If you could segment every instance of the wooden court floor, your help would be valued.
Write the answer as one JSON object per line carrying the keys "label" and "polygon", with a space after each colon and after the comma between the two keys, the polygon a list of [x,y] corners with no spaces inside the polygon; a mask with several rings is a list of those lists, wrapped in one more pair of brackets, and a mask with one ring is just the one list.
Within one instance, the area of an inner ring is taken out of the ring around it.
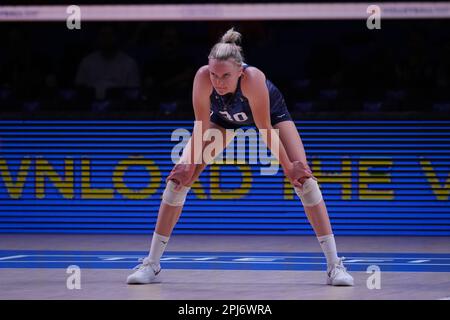
{"label": "wooden court floor", "polygon": [[[352,237],[336,236],[338,251],[347,258],[346,266],[355,279],[355,287],[333,287],[325,285],[325,262],[316,239],[312,236],[255,236],[173,235],[161,262],[163,269],[159,283],[135,286],[127,285],[124,281],[139,257],[145,256],[150,244],[150,236],[133,235],[25,235],[0,234],[0,299],[77,299],[116,300],[121,299],[182,300],[277,300],[332,299],[340,300],[379,299],[450,299],[450,237]],[[75,273],[68,266],[77,266],[79,290],[72,281]],[[374,272],[373,266],[379,267],[379,272]]]}

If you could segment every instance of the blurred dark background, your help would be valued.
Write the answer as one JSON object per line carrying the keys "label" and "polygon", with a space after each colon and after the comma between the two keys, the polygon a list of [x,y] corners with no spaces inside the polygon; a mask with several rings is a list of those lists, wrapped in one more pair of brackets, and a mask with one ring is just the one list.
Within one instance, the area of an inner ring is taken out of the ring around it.
{"label": "blurred dark background", "polygon": [[64,22],[0,23],[0,119],[53,118],[86,118],[193,119],[191,99],[192,82],[196,70],[206,63],[209,50],[226,30],[233,26],[243,34],[243,45],[246,62],[261,69],[281,90],[295,119],[390,119],[450,119],[450,20],[382,20],[381,30],[368,30],[365,21],[241,21],[231,22],[83,22],[80,30],[68,30]]}

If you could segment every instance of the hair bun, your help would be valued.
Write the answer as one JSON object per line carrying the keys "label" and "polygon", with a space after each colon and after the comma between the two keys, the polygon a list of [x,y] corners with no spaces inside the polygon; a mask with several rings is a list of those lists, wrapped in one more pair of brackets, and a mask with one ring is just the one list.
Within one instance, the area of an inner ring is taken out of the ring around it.
{"label": "hair bun", "polygon": [[221,43],[240,44],[242,35],[238,32],[233,29],[235,28],[231,28],[223,35],[221,39]]}

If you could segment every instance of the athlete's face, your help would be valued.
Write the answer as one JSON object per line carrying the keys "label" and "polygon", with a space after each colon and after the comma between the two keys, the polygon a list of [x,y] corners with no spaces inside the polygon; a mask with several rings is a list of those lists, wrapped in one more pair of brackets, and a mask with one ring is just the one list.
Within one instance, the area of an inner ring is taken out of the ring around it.
{"label": "athlete's face", "polygon": [[218,94],[223,95],[228,93],[232,93],[236,90],[239,77],[240,77],[243,71],[243,67],[236,64],[232,59],[226,60],[209,59],[209,69],[211,82],[214,88]]}

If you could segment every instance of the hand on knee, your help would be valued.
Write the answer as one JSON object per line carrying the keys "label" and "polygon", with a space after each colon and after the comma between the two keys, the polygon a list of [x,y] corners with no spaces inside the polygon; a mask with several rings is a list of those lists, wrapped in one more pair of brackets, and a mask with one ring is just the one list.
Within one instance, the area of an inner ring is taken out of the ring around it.
{"label": "hand on knee", "polygon": [[302,203],[305,207],[311,207],[316,205],[320,203],[323,199],[322,194],[317,181],[312,178],[308,178],[303,184],[302,188],[296,187],[294,188],[296,193],[299,197],[301,199]]}
{"label": "hand on knee", "polygon": [[195,172],[196,166],[196,164],[191,164],[179,163],[174,166],[166,180],[167,184],[170,180],[176,181],[175,189],[176,191],[180,191],[182,187],[187,185],[189,181],[191,181]]}
{"label": "hand on knee", "polygon": [[299,161],[292,161],[291,166],[287,168],[282,168],[285,170],[285,174],[286,176],[295,188],[301,188],[302,184],[304,183],[306,179],[311,178],[315,180],[317,180],[313,175],[311,170],[307,163],[306,163]]}

